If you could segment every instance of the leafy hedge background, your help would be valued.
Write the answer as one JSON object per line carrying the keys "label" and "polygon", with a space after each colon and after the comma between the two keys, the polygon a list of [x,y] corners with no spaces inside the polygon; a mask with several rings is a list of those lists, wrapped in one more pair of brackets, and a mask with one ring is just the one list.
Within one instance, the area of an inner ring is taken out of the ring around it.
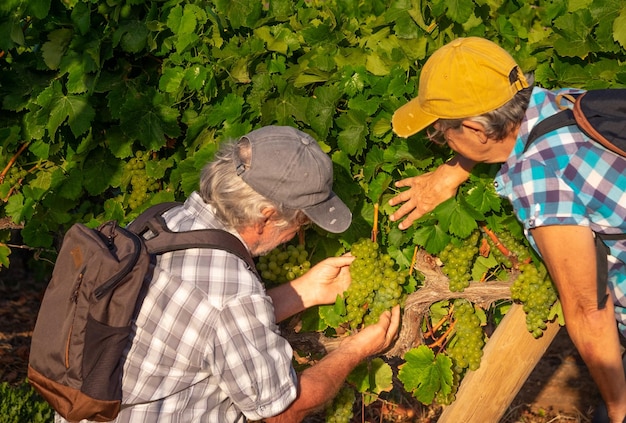
{"label": "leafy hedge background", "polygon": [[[420,68],[432,52],[458,36],[481,36],[491,39],[510,51],[526,72],[534,72],[537,84],[547,87],[570,86],[590,88],[626,86],[626,6],[622,0],[525,1],[497,0],[382,1],[332,0],[147,1],[142,0],[4,0],[0,6],[0,130],[2,175],[0,216],[20,227],[23,244],[52,254],[61,234],[76,220],[93,225],[112,218],[127,221],[151,203],[183,198],[195,188],[199,170],[210,158],[221,140],[241,135],[264,124],[293,125],[312,134],[331,155],[336,166],[336,191],[353,210],[356,223],[340,240],[348,244],[371,231],[374,203],[381,203],[381,233],[389,246],[411,250],[414,239],[435,253],[447,243],[446,233],[466,237],[474,225],[469,222],[433,225],[425,221],[417,235],[414,229],[401,234],[383,219],[389,211],[384,206],[394,180],[423,172],[449,158],[450,152],[425,143],[418,134],[407,141],[393,136],[389,125],[392,112],[415,95]],[[0,263],[9,266],[11,230],[1,231]],[[329,242],[322,255],[338,247]],[[501,212],[499,203],[489,208]]]}
{"label": "leafy hedge background", "polygon": [[623,0],[367,0],[211,0],[3,0],[0,6],[0,267],[10,267],[12,251],[23,248],[34,250],[41,277],[47,276],[63,233],[76,221],[94,226],[113,218],[126,223],[151,204],[184,198],[196,188],[200,169],[210,160],[222,140],[238,137],[263,125],[293,125],[313,135],[334,160],[336,193],[351,207],[355,222],[345,234],[331,235],[310,228],[305,243],[316,259],[346,251],[358,238],[369,237],[377,217],[379,241],[402,268],[409,266],[416,245],[435,255],[454,239],[463,240],[485,221],[493,231],[506,230],[523,240],[521,230],[508,204],[495,195],[491,182],[497,166],[478,166],[458,194],[404,232],[388,220],[388,199],[396,193],[393,181],[427,172],[450,158],[452,151],[426,142],[420,134],[404,140],[393,135],[389,121],[394,111],[415,95],[421,66],[434,51],[458,36],[482,36],[494,41],[512,53],[525,72],[533,72],[537,84],[546,87],[626,87],[626,5]]}

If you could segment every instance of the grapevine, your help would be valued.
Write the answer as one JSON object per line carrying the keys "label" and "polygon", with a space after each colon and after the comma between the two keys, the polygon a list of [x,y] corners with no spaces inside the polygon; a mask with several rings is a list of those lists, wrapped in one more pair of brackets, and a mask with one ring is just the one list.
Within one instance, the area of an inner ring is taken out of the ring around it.
{"label": "grapevine", "polygon": [[459,245],[451,243],[446,246],[439,256],[444,265],[442,269],[443,273],[449,277],[449,287],[451,292],[461,292],[470,284],[471,278],[471,269],[474,259],[478,252],[478,242],[480,235],[480,231],[474,231],[470,236],[462,241]]}
{"label": "grapevine", "polygon": [[[591,0],[583,7],[553,7],[548,14],[542,1],[463,2],[463,11],[449,2],[436,2],[438,7],[416,7],[400,2],[390,11],[388,1],[357,2],[359,7],[347,7],[344,1],[259,2],[255,0],[211,3],[210,11],[204,1],[160,2],[149,0],[4,1],[0,23],[5,32],[0,50],[0,91],[2,95],[2,137],[0,188],[4,204],[0,217],[24,229],[1,233],[3,241],[13,234],[26,246],[46,249],[58,244],[59,236],[74,222],[98,223],[118,216],[121,211],[105,207],[113,192],[123,191],[116,203],[123,205],[124,220],[155,197],[156,182],[168,187],[169,200],[182,200],[197,188],[197,176],[222,140],[238,137],[258,126],[273,124],[298,126],[321,142],[338,169],[333,191],[350,205],[356,222],[345,235],[318,237],[315,251],[332,254],[370,231],[361,218],[378,202],[385,204],[392,182],[422,173],[450,158],[449,149],[432,148],[420,133],[408,140],[393,136],[389,120],[391,112],[415,96],[417,75],[433,52],[452,38],[474,35],[487,36],[509,51],[525,72],[534,72],[536,83],[546,88],[572,86],[583,88],[622,86],[626,59],[622,3]],[[468,180],[469,194],[455,208],[457,219],[433,210],[431,218],[399,232],[395,223],[383,222],[379,235],[399,250],[407,251],[415,245],[436,255],[451,234],[465,233],[466,225],[482,216],[502,227],[500,219],[510,215],[510,208],[497,200],[490,179],[487,190],[479,177]],[[499,264],[490,276],[500,277],[521,272],[512,296],[528,310],[529,331],[541,327],[552,299],[541,263],[527,264],[528,250],[516,251],[503,232],[500,243],[508,245],[511,254],[498,256],[499,246],[492,242],[493,257]],[[155,181],[147,179],[145,166],[149,158],[165,173]],[[586,22],[588,43],[571,42],[581,30],[576,22]],[[0,264],[8,266],[12,248],[0,243]],[[31,171],[10,170],[26,163],[43,165]],[[126,168],[127,155],[136,149],[146,149],[142,157],[131,158]],[[362,303],[359,313],[371,308],[374,297]],[[453,287],[460,293],[468,282],[467,278]],[[118,180],[123,170],[135,174],[123,181]],[[466,205],[478,212],[465,215]],[[439,346],[452,343],[443,337]]]}
{"label": "grapevine", "polygon": [[261,273],[261,277],[266,281],[278,284],[284,283],[295,279],[301,276],[309,270],[312,265],[308,259],[309,255],[303,243],[296,246],[289,244],[286,248],[280,246],[275,248],[266,255],[259,257],[257,265],[257,269]]}
{"label": "grapevine", "polygon": [[357,258],[350,264],[350,271],[352,282],[344,296],[346,301],[347,320],[352,328],[356,329],[362,324],[366,326],[377,322],[380,315],[385,311],[400,303],[403,293],[403,286],[409,273],[395,269],[395,261],[387,254],[379,252],[379,245],[369,239],[363,238],[352,244],[351,253]]}

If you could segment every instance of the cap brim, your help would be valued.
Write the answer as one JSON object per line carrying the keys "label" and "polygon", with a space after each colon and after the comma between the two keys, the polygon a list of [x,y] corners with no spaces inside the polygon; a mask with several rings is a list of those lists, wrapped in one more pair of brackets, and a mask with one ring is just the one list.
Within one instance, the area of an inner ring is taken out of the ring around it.
{"label": "cap brim", "polygon": [[399,137],[407,137],[415,134],[432,124],[439,119],[439,117],[425,112],[420,106],[418,98],[415,98],[410,101],[395,111],[391,121],[393,130]]}
{"label": "cap brim", "polygon": [[302,210],[311,220],[314,223],[326,231],[333,233],[341,233],[348,229],[351,223],[352,217],[352,213],[339,197],[333,192],[327,200],[319,204]]}

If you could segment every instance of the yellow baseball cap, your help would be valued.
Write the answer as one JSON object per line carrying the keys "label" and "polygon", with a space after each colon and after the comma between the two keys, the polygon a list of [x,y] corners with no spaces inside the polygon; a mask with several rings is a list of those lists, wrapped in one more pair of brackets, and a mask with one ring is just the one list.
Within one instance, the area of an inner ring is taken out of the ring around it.
{"label": "yellow baseball cap", "polygon": [[529,86],[521,70],[510,54],[493,42],[479,37],[457,38],[438,50],[427,60],[421,72],[417,97],[395,111],[392,120],[393,132],[402,137],[407,137],[420,131],[440,119],[458,119],[476,116],[492,111],[506,104],[518,91]]}

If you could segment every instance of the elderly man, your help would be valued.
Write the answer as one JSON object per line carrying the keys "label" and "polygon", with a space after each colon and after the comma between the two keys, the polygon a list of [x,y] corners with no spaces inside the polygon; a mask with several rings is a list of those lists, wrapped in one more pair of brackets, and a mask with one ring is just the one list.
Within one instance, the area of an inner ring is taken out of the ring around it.
{"label": "elderly man", "polygon": [[391,205],[403,204],[391,217],[395,221],[407,216],[399,225],[404,230],[416,219],[456,193],[458,186],[467,179],[475,162],[503,163],[495,179],[496,192],[510,200],[530,242],[542,257],[558,290],[569,335],[589,368],[607,406],[610,423],[622,423],[626,415],[626,388],[617,321],[622,335],[626,335],[626,241],[608,241],[608,290],[599,294],[612,297],[607,308],[598,305],[596,253],[593,234],[626,233],[626,159],[591,141],[576,127],[564,127],[542,136],[525,149],[529,133],[537,123],[559,111],[556,95],[573,91],[567,89],[552,91],[530,86],[518,65],[507,52],[492,42],[481,38],[471,37],[454,40],[434,53],[421,71],[418,96],[395,112],[392,121],[393,129],[399,136],[408,137],[428,127],[427,137],[434,142],[447,144],[458,155],[433,172],[400,181],[395,185],[409,188],[390,200]]}
{"label": "elderly man", "polygon": [[[346,339],[319,362],[297,375],[292,365],[292,349],[280,333],[276,323],[313,305],[332,303],[350,284],[349,266],[354,258],[349,256],[327,258],[298,279],[266,292],[262,283],[238,256],[222,250],[196,248],[162,254],[157,260],[154,273],[135,322],[124,361],[122,410],[115,421],[128,423],[145,422],[243,422],[247,419],[271,422],[298,422],[333,398],[349,373],[361,361],[386,349],[396,335],[399,324],[399,308],[385,312],[377,323]],[[331,161],[312,137],[291,127],[268,126],[251,132],[236,141],[223,144],[215,159],[203,169],[198,190],[181,206],[163,213],[168,226],[174,232],[211,228],[224,229],[238,237],[253,255],[261,255],[292,239],[302,225],[311,222],[330,232],[341,233],[351,224],[351,212],[332,190],[333,174]]]}

